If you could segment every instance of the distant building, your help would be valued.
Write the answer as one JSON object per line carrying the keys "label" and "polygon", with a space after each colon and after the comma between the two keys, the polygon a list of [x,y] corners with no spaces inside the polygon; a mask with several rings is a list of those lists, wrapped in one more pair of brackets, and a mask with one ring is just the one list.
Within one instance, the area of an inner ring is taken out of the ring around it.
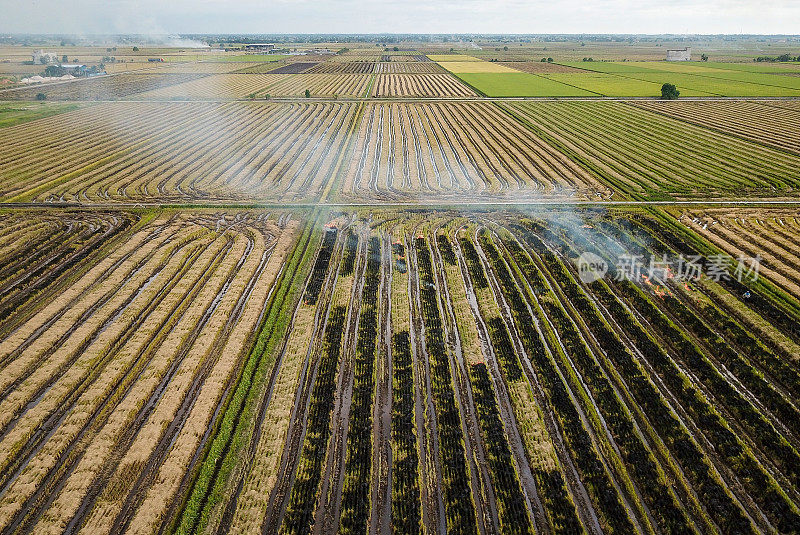
{"label": "distant building", "polygon": [[40,49],[39,51],[35,51],[32,55],[32,59],[34,64],[44,64],[59,63],[59,58],[56,53],[49,52],[45,52]]}
{"label": "distant building", "polygon": [[254,43],[252,44],[245,44],[243,47],[244,51],[251,52],[272,53],[275,49],[275,44],[269,43]]}
{"label": "distant building", "polygon": [[61,67],[65,72],[65,74],[76,75],[84,75],[87,69],[86,65],[80,64],[62,64]]}
{"label": "distant building", "polygon": [[666,57],[666,61],[691,61],[691,49],[692,48],[688,47],[683,49],[679,49],[667,50]]}

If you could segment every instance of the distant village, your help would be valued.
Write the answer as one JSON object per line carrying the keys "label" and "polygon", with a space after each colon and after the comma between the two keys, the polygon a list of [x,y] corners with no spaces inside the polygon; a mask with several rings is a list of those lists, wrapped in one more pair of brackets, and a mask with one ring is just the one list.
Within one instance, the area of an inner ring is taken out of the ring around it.
{"label": "distant village", "polygon": [[80,63],[76,60],[70,63],[67,55],[60,56],[54,52],[46,52],[41,49],[32,53],[31,65],[40,65],[45,66],[44,72],[40,75],[32,76],[19,81],[23,84],[31,84],[61,80],[69,80],[80,77],[87,77],[100,75],[106,73],[102,64],[88,67],[84,64]]}

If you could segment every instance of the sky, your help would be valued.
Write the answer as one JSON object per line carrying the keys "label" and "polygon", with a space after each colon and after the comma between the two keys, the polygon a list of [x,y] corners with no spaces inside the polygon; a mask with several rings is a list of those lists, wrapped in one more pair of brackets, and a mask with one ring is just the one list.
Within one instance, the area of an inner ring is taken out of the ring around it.
{"label": "sky", "polygon": [[122,34],[231,33],[542,33],[731,34],[800,34],[800,1],[780,2],[774,0],[665,0],[658,2],[635,0],[568,0],[556,2],[549,0],[314,0],[26,0],[0,0],[0,33]]}

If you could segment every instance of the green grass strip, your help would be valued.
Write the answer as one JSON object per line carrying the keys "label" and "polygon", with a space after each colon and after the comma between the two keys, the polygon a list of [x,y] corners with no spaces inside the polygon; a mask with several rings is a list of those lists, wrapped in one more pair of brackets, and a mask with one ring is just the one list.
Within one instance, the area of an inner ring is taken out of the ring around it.
{"label": "green grass strip", "polygon": [[195,533],[204,531],[215,507],[224,497],[228,480],[241,460],[240,452],[249,444],[258,399],[274,365],[278,347],[288,330],[292,318],[291,309],[298,302],[304,286],[301,282],[310,270],[310,259],[320,236],[315,232],[317,217],[309,220],[293,251],[290,259],[277,284],[277,288],[270,300],[267,313],[259,329],[259,333],[231,397],[225,404],[224,414],[205,455],[182,509],[170,530],[174,533]]}

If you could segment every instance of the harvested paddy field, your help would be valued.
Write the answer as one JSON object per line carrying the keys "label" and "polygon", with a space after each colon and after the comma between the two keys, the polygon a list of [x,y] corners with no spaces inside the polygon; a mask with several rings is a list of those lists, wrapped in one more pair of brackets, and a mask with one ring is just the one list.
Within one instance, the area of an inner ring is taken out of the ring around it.
{"label": "harvested paddy field", "polygon": [[783,106],[784,103],[735,101],[722,101],[708,102],[700,101],[675,103],[660,101],[636,101],[636,105],[648,110],[752,141],[790,151],[800,154],[800,106]]}
{"label": "harvested paddy field", "polygon": [[[219,421],[221,404],[241,371],[242,355],[247,354],[270,302],[273,288],[299,235],[300,225],[285,214],[221,212],[147,214],[64,212],[55,214],[39,211],[4,214],[2,225],[18,238],[0,244],[4,267],[0,354],[2,369],[0,439],[3,443],[0,519],[4,531],[32,530],[38,533],[85,530],[92,532],[156,531],[180,500],[180,493]],[[35,290],[19,271],[37,275]],[[19,243],[24,243],[34,253],[20,256]],[[37,300],[23,298],[38,290]]]}
{"label": "harvested paddy field", "polygon": [[376,64],[375,72],[382,74],[445,74],[447,71],[437,63],[429,62],[380,62]]}
{"label": "harvested paddy field", "polygon": [[385,97],[419,97],[454,98],[473,97],[477,94],[468,86],[464,84],[456,78],[447,74],[377,74],[372,85],[372,96],[380,98]]}
{"label": "harvested paddy field", "polygon": [[490,103],[433,104],[376,104],[365,107],[353,154],[342,189],[343,197],[349,199],[402,199],[421,201],[456,199],[485,200],[555,198],[595,198],[599,195],[607,195],[611,192],[589,173]]}
{"label": "harvested paddy field", "polygon": [[[789,307],[770,281],[702,278],[690,281],[621,278],[615,258],[624,253],[655,256],[703,253],[708,243],[662,212],[545,209],[532,213],[383,212],[377,219],[373,210],[336,216],[318,231],[318,252],[308,258],[308,276],[291,317],[292,325],[274,366],[261,372],[263,385],[248,383],[238,422],[206,459],[177,524],[179,532],[215,531],[223,525],[238,533],[335,532],[352,533],[393,528],[405,532],[623,532],[784,531],[798,521],[796,426],[800,413],[790,393],[800,377],[797,360],[796,301]],[[609,262],[609,275],[583,283],[575,261],[586,250]],[[759,297],[742,297],[742,283]],[[759,342],[748,326],[759,324]]]}
{"label": "harvested paddy field", "polygon": [[287,78],[286,74],[268,73],[270,74],[216,74],[174,85],[160,88],[133,95],[130,99],[141,100],[182,100],[186,99],[209,100],[232,100],[245,98],[249,95],[254,95]]}
{"label": "harvested paddy field", "polygon": [[[62,46],[64,55],[98,59],[117,52],[112,74],[0,93],[0,191],[0,534],[55,533],[274,534],[539,534],[796,533],[800,524],[800,249],[800,117],[794,64],[777,62],[580,61],[580,53],[610,60],[625,52],[650,61],[663,54],[662,44],[444,41],[417,48],[406,43],[284,43],[247,43],[181,50]],[[0,60],[21,68],[31,48],[0,47]],[[606,97],[657,96],[667,80],[682,90],[678,101]],[[740,93],[760,98],[717,98]]]}
{"label": "harvested paddy field", "polygon": [[72,81],[51,83],[29,87],[0,91],[0,100],[21,100],[34,101],[39,93],[44,94],[46,99],[55,100],[113,100],[155,89],[180,84],[201,78],[206,75],[200,74],[125,73],[88,79],[77,79]]}
{"label": "harvested paddy field", "polygon": [[[716,198],[739,199],[744,193],[753,198],[795,197],[800,177],[797,171],[800,161],[797,155],[756,144],[738,137],[642,110],[623,102],[577,102],[565,103],[540,102],[502,104],[540,136],[603,176],[604,180],[634,198]],[[748,130],[755,133],[756,124]]]}
{"label": "harvested paddy field", "polygon": [[0,170],[2,194],[6,199],[54,202],[92,202],[161,200],[191,202],[206,199],[228,200],[263,199],[305,200],[318,198],[335,170],[356,116],[356,104],[180,103],[140,103],[101,104],[70,113],[66,120],[63,114],[3,130],[7,142],[0,149]]}

